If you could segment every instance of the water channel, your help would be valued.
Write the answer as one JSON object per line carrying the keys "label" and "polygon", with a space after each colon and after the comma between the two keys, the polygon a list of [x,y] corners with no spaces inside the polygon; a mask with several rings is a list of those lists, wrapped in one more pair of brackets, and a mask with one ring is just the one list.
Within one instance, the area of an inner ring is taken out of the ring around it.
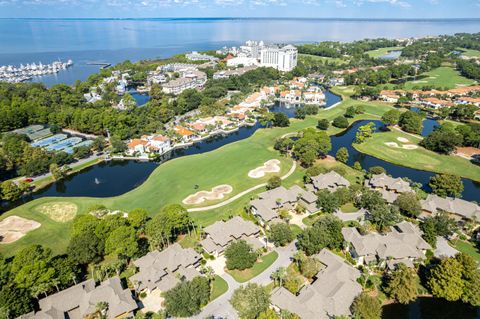
{"label": "water channel", "polygon": [[[86,169],[77,174],[69,176],[64,180],[54,183],[40,191],[28,196],[18,203],[13,203],[9,206],[4,206],[3,210],[10,209],[30,200],[45,197],[73,197],[77,196],[98,197],[108,197],[117,196],[127,192],[142,184],[155,169],[163,162],[175,158],[208,152],[230,143],[250,137],[262,125],[258,123],[250,127],[243,127],[231,134],[215,136],[197,143],[185,149],[176,150],[166,155],[158,162],[124,161],[105,162]],[[389,174],[395,177],[406,177],[411,180],[422,184],[425,190],[430,191],[428,184],[430,178],[434,173],[405,167],[393,164],[359,152],[353,148],[352,144],[358,127],[372,121],[356,121],[345,132],[331,137],[332,147],[330,154],[334,155],[340,147],[346,147],[350,155],[348,164],[352,166],[355,161],[359,161],[363,168],[367,169],[373,166],[383,166]],[[464,178],[463,180],[465,187],[463,198],[467,200],[478,200],[480,196],[480,183]],[[270,110],[274,112],[283,112],[290,117],[294,116],[295,108],[277,102]],[[327,100],[326,107],[331,106],[341,101],[340,97],[327,90],[326,95]],[[426,119],[424,123],[425,128],[422,134],[427,135],[438,123],[431,119]],[[381,121],[373,121],[378,130],[382,125]]]}

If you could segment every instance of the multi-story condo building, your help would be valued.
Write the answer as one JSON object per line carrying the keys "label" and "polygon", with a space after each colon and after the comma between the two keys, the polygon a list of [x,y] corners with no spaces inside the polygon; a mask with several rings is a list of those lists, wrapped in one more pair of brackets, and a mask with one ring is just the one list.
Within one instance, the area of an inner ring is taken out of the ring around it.
{"label": "multi-story condo building", "polygon": [[291,45],[286,46],[281,48],[277,47],[266,47],[260,50],[260,65],[267,67],[272,67],[282,71],[288,72],[292,70],[296,67],[298,58],[298,49]]}

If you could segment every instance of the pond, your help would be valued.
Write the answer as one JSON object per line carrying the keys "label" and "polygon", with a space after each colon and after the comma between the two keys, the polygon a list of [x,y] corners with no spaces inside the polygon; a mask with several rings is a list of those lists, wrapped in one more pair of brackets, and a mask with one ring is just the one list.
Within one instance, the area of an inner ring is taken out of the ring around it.
{"label": "pond", "polygon": [[[272,112],[280,112],[285,114],[290,118],[294,118],[296,109],[303,107],[303,104],[290,104],[282,102],[276,101],[273,105],[268,108]],[[326,104],[320,107],[322,108],[326,108],[336,104],[342,101],[341,97],[335,94],[328,90],[326,90],[325,93]]]}
{"label": "pond", "polygon": [[150,96],[146,93],[140,93],[134,88],[129,88],[128,91],[129,94],[134,98],[136,102],[139,107],[143,106],[150,100]]}
{"label": "pond", "polygon": [[[243,127],[230,134],[214,136],[184,149],[179,149],[166,154],[157,162],[127,161],[115,161],[103,163],[86,169],[61,181],[52,184],[42,190],[22,199],[22,201],[14,203],[4,203],[2,210],[7,210],[34,199],[45,197],[68,197],[75,196],[98,197],[109,197],[121,195],[141,185],[160,164],[171,159],[195,154],[199,154],[211,151],[228,144],[250,137],[261,126],[258,122],[255,126]],[[354,149],[352,145],[358,127],[372,121],[356,121],[351,127],[341,134],[331,137],[332,143],[332,150],[329,154],[334,155],[340,147],[346,147],[350,153],[349,165],[353,165],[354,161],[359,161],[364,169],[374,166],[383,166],[389,174],[395,177],[407,177],[413,181],[421,183],[428,192],[428,183],[430,178],[435,173],[417,170],[392,164],[359,152]],[[467,179],[463,179],[465,187],[463,198],[469,200],[478,200],[480,193],[480,184]],[[326,107],[333,105],[342,99],[338,96],[327,91],[326,96],[327,100]],[[382,121],[373,121],[378,128],[382,126]],[[281,107],[275,108],[271,111],[281,111]]]}
{"label": "pond", "polygon": [[379,57],[379,59],[390,60],[394,60],[399,58],[402,52],[403,51],[397,50],[393,50],[395,51],[391,51],[384,55]]}
{"label": "pond", "polygon": [[[354,122],[347,130],[337,135],[331,137],[332,149],[328,155],[336,156],[335,155],[339,148],[343,147],[347,148],[350,156],[347,164],[351,166],[358,160],[363,168],[367,170],[373,166],[381,166],[385,168],[388,174],[394,177],[406,177],[415,182],[421,183],[424,189],[430,193],[431,189],[428,184],[431,177],[435,175],[435,173],[410,168],[390,163],[358,151],[352,146],[352,143],[355,138],[356,133],[359,127],[372,121],[375,124],[377,131],[384,126],[382,122],[378,120],[364,120]],[[477,200],[480,196],[480,183],[464,178],[462,178],[465,188],[463,194],[463,199],[472,201]]]}
{"label": "pond", "polygon": [[449,302],[443,299],[425,297],[421,297],[414,302],[407,305],[397,304],[390,304],[383,307],[382,319],[450,319],[454,318],[463,319],[480,319],[480,307],[473,307],[461,302]]}

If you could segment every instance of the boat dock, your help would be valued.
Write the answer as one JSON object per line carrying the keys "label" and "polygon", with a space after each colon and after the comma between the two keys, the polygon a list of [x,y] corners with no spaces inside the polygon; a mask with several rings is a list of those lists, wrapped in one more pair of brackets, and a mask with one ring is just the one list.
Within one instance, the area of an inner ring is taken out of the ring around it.
{"label": "boat dock", "polygon": [[92,61],[94,62],[88,62],[85,64],[89,65],[100,66],[101,69],[105,69],[111,66],[113,64],[109,63],[103,62],[98,62]]}

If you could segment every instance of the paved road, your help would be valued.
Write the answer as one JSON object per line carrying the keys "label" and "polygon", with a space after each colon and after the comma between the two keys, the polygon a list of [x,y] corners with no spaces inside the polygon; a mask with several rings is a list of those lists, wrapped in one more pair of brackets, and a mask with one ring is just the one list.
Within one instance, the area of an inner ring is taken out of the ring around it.
{"label": "paved road", "polygon": [[[81,159],[74,163],[68,165],[71,169],[75,169],[74,168],[82,165],[87,162],[88,162],[104,157],[104,155],[99,155],[95,154],[87,158]],[[33,177],[32,176],[33,181],[31,183],[47,178],[51,176],[51,173],[49,172],[44,174]],[[26,178],[24,177],[20,177],[22,178],[18,178],[17,181],[23,180]]]}
{"label": "paved road", "polygon": [[[210,210],[222,207],[229,204],[238,199],[249,193],[266,186],[266,182],[261,184],[257,185],[246,190],[224,201],[214,205],[196,208],[192,208],[186,210],[189,212],[198,212]],[[296,161],[293,161],[293,164],[290,170],[283,176],[280,178],[283,180],[287,178],[293,174],[296,168]]]}
{"label": "paved road", "polygon": [[229,302],[233,294],[236,289],[249,283],[255,283],[261,285],[268,285],[271,281],[271,274],[281,267],[287,267],[291,262],[293,256],[297,250],[296,247],[296,242],[292,242],[291,244],[285,247],[281,247],[273,249],[278,252],[278,257],[274,263],[259,275],[246,282],[241,284],[237,282],[227,273],[226,273],[221,276],[228,284],[228,291],[219,297],[202,309],[201,313],[191,318],[194,319],[203,319],[209,316],[215,316],[215,318],[234,319],[238,319],[238,316],[236,312]]}

